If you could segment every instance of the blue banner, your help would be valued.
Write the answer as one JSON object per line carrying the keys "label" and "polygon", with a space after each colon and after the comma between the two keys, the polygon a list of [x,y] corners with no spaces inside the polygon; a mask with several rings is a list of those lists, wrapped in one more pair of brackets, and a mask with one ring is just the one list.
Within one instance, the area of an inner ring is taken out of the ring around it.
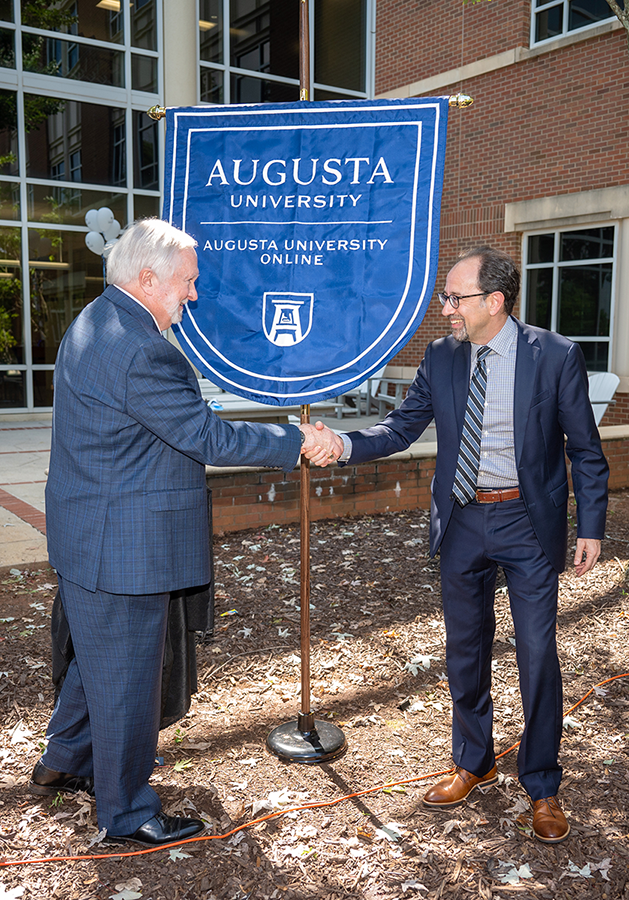
{"label": "blue banner", "polygon": [[243,397],[278,406],[310,403],[339,395],[363,382],[401,350],[421,323],[433,291],[438,257],[439,220],[448,108],[447,97],[398,100],[311,102],[241,106],[177,108],[167,110],[167,147],[164,218],[197,238],[199,263],[198,301],[187,305],[182,323],[174,329],[184,352],[209,380]]}

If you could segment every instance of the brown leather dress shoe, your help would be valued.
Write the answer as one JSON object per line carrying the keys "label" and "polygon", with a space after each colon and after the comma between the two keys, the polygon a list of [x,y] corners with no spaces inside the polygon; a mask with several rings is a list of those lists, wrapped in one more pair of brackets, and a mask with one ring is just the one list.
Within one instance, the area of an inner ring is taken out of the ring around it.
{"label": "brown leather dress shoe", "polygon": [[460,767],[456,767],[454,774],[448,776],[430,788],[423,798],[423,802],[425,806],[437,808],[448,808],[457,806],[463,803],[471,791],[478,786],[484,787],[495,784],[498,779],[497,769],[495,765],[484,777],[478,777]]}
{"label": "brown leather dress shoe", "polygon": [[570,832],[570,827],[555,796],[534,801],[533,806],[533,830],[536,838],[540,841],[546,843],[559,843],[566,839]]}

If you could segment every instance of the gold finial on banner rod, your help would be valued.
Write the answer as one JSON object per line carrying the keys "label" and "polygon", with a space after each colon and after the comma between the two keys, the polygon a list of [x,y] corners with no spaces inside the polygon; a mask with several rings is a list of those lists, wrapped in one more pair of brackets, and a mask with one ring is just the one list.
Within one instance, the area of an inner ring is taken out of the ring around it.
{"label": "gold finial on banner rod", "polygon": [[455,107],[461,109],[467,108],[473,104],[474,100],[468,95],[461,93],[449,96],[449,107]]}
{"label": "gold finial on banner rod", "polygon": [[147,114],[154,120],[158,121],[166,116],[166,108],[158,105],[153,106],[147,110]]}

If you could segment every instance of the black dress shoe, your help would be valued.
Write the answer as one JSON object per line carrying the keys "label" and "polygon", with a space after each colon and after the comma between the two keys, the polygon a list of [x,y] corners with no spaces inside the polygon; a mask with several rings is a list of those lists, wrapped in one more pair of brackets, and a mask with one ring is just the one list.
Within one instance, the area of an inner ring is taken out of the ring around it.
{"label": "black dress shoe", "polygon": [[114,843],[128,841],[134,842],[145,846],[160,846],[187,839],[200,834],[205,828],[204,823],[199,819],[167,816],[162,812],[158,812],[155,816],[143,824],[132,835],[117,836],[108,834],[105,839],[109,843]]}
{"label": "black dress shoe", "polygon": [[94,798],[94,779],[90,776],[79,776],[67,773],[63,773],[51,770],[40,760],[35,765],[29,785],[30,792],[38,795],[49,796],[54,796],[59,792],[73,794],[85,792]]}

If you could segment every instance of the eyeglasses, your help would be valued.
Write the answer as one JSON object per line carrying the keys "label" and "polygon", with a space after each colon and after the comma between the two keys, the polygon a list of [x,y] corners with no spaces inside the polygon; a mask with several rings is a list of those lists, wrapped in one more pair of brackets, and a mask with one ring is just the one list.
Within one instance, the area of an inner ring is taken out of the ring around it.
{"label": "eyeglasses", "polygon": [[445,306],[448,301],[453,309],[458,309],[461,300],[479,296],[488,296],[490,292],[480,292],[475,294],[459,296],[452,294],[448,294],[438,291],[437,296],[442,306]]}

